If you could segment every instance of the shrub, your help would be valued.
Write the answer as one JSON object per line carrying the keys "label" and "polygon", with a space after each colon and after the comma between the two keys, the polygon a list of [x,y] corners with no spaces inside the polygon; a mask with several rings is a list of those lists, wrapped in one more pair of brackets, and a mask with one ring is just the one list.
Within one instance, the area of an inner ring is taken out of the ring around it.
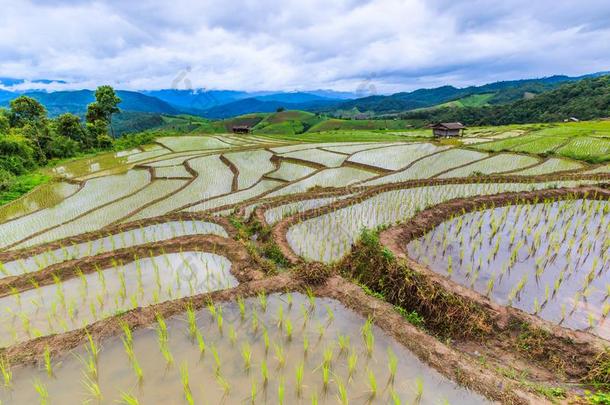
{"label": "shrub", "polygon": [[79,143],[69,138],[61,136],[55,136],[50,141],[47,146],[49,157],[56,158],[65,158],[74,156],[78,153],[79,147]]}
{"label": "shrub", "polygon": [[4,191],[8,189],[14,180],[15,176],[9,171],[5,169],[0,167],[0,191]]}

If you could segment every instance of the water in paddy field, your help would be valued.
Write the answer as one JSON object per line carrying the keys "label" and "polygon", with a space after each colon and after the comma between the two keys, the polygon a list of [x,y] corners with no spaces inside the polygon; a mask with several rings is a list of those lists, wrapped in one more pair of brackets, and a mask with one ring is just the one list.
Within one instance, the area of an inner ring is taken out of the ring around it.
{"label": "water in paddy field", "polygon": [[238,281],[230,274],[231,262],[225,257],[209,253],[193,252],[184,252],[141,258],[131,263],[121,264],[77,277],[0,298],[0,346],[4,347],[36,337],[77,329],[99,320],[136,307],[142,307],[165,301],[236,286]]}
{"label": "water in paddy field", "polygon": [[13,276],[38,271],[46,267],[69,260],[77,259],[149,243],[158,242],[182,236],[210,234],[225,237],[229,237],[223,227],[215,223],[193,220],[173,221],[150,225],[76,244],[71,244],[53,250],[49,250],[27,258],[11,261],[0,265],[0,277]]}
{"label": "water in paddy field", "polygon": [[[132,395],[142,404],[186,404],[185,391],[191,395],[195,404],[230,404],[253,403],[284,404],[312,403],[312,396],[320,403],[339,403],[343,391],[351,404],[392,403],[392,394],[406,404],[419,400],[423,404],[475,404],[488,403],[483,398],[442,377],[375,326],[365,326],[367,321],[335,300],[312,298],[299,294],[277,294],[264,298],[254,298],[243,301],[244,317],[240,312],[240,305],[234,302],[221,304],[196,312],[196,337],[191,338],[186,314],[167,319],[167,333],[157,324],[133,332],[133,362],[126,353],[125,344],[118,336],[102,341],[97,364],[97,379],[92,379],[77,356],[87,359],[89,355],[83,347],[52,361],[53,376],[49,377],[43,367],[13,367],[13,389],[0,388],[0,397],[5,404],[36,403],[39,399],[33,380],[46,388],[50,403],[79,404],[91,397],[82,381],[98,381],[102,397],[100,403],[113,404],[123,395]],[[393,382],[390,376],[389,358],[395,358],[396,370]],[[138,366],[143,372],[139,384],[135,370]],[[266,385],[264,381],[263,363],[268,371]],[[201,340],[206,345],[203,355],[200,350]],[[372,383],[377,393],[372,397]],[[218,327],[222,318],[222,333]],[[302,366],[302,378],[297,376]],[[327,386],[323,381],[327,372]]]}
{"label": "water in paddy field", "polygon": [[519,205],[474,212],[445,222],[421,238],[408,244],[409,255],[438,273],[449,276],[454,281],[487,295],[500,305],[510,305],[572,329],[588,330],[606,339],[610,339],[610,323],[606,320],[610,309],[610,201],[571,200],[547,204]]}

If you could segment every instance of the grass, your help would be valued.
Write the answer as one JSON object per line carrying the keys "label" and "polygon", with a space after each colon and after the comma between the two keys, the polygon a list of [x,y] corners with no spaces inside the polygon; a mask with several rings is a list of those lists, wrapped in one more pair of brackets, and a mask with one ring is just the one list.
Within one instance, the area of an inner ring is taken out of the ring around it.
{"label": "grass", "polygon": [[0,190],[0,205],[3,205],[15,200],[26,194],[38,186],[47,183],[51,180],[52,177],[36,172],[18,176],[10,180],[10,183],[5,190]]}
{"label": "grass", "polygon": [[325,143],[330,142],[375,142],[420,140],[423,138],[432,136],[431,132],[420,130],[408,130],[404,129],[400,134],[384,131],[376,131],[342,130],[318,132],[309,132],[292,136],[283,134],[266,134],[265,136],[271,140],[287,140],[303,142]]}
{"label": "grass", "polygon": [[[523,131],[524,135],[482,143],[472,147],[476,149],[495,152],[502,151],[513,151],[544,155],[555,154],[592,163],[599,163],[610,161],[610,121],[587,121],[585,122],[530,125],[514,125],[509,127],[511,131],[519,130]],[[469,132],[484,135],[497,133],[493,126],[469,129]]]}

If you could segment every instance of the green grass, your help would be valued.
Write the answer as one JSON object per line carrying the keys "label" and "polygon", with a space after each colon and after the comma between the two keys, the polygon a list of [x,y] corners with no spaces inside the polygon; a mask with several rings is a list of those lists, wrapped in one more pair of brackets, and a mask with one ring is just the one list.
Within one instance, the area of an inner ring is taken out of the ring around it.
{"label": "green grass", "polygon": [[336,119],[332,118],[321,122],[315,125],[309,129],[309,132],[321,132],[343,130],[407,130],[410,126],[410,121],[389,119],[385,120],[380,119],[376,120],[350,120]]}
{"label": "green grass", "polygon": [[395,133],[386,132],[360,131],[338,131],[316,132],[309,132],[295,135],[277,134],[265,134],[266,138],[278,140],[287,140],[305,142],[314,142],[318,143],[333,142],[354,142],[395,141],[420,140],[424,137],[432,137],[431,131],[412,130],[403,132],[399,135]]}
{"label": "green grass", "polygon": [[295,110],[289,110],[270,114],[262,120],[252,129],[255,134],[286,134],[290,135],[299,134],[307,131],[312,127],[324,120],[325,118],[308,112]]}
{"label": "green grass", "polygon": [[445,107],[479,107],[484,106],[489,104],[488,102],[496,95],[493,93],[486,93],[484,94],[476,94],[472,95],[453,101],[441,104],[432,108]]}
{"label": "green grass", "polygon": [[518,137],[503,139],[498,141],[488,142],[473,145],[472,148],[477,150],[494,152],[505,151],[509,151],[516,147],[522,146],[536,139],[526,136],[522,136]]}
{"label": "green grass", "polygon": [[29,192],[36,187],[49,181],[50,181],[51,177],[37,172],[33,173],[30,173],[15,177],[11,182],[11,183],[6,190],[0,191],[0,205],[3,205],[17,199],[23,195]]}
{"label": "green grass", "polygon": [[[553,151],[559,147],[566,142],[568,138],[561,137],[547,136],[541,136],[533,135],[527,138],[532,140],[532,142],[529,142],[515,146],[510,150],[518,152],[523,152],[537,154],[543,154],[548,153]],[[520,139],[526,138],[525,136]]]}
{"label": "green grass", "polygon": [[554,154],[578,160],[586,161],[592,163],[600,163],[610,161],[610,121],[586,121],[588,122],[524,125],[514,125],[502,127],[502,131],[498,131],[492,127],[483,127],[468,129],[468,135],[489,136],[509,131],[524,131],[524,135],[473,145],[474,149],[494,152],[503,151],[523,152],[534,154]]}

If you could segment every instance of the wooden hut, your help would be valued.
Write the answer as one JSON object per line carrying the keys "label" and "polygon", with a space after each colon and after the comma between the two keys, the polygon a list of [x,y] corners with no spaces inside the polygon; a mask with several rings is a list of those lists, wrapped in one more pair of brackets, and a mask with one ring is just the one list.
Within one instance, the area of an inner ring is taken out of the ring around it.
{"label": "wooden hut", "polygon": [[232,128],[232,132],[236,134],[249,134],[251,130],[249,126],[243,125],[241,126],[233,126]]}
{"label": "wooden hut", "polygon": [[433,133],[435,137],[457,137],[461,136],[463,131],[466,127],[462,123],[458,122],[453,122],[451,123],[439,123],[431,126]]}

